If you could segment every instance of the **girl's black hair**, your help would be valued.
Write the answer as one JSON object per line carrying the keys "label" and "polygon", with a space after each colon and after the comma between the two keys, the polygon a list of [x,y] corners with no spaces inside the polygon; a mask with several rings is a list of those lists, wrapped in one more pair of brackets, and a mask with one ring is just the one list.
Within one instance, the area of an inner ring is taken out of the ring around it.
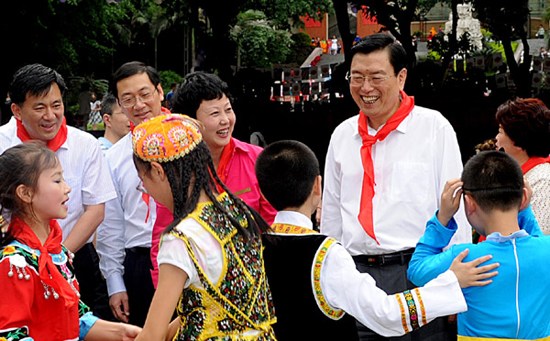
{"label": "girl's black hair", "polygon": [[[16,190],[19,185],[24,185],[35,190],[41,173],[46,169],[55,167],[59,161],[57,159],[53,151],[52,151],[39,142],[27,142],[12,147],[4,151],[0,156],[0,214],[20,217],[22,218],[33,213],[32,208],[17,197]],[[9,229],[5,232],[0,233],[0,246],[5,246],[14,239]],[[6,228],[2,227],[2,232]]]}
{"label": "girl's black hair", "polygon": [[[231,224],[237,228],[248,239],[252,236],[261,234],[269,230],[269,226],[258,213],[230,191],[218,177],[209,150],[204,141],[201,141],[191,152],[183,157],[173,161],[160,163],[163,168],[170,183],[174,204],[174,209],[173,213],[174,221],[166,228],[165,233],[171,232],[177,224],[195,210],[199,202],[200,193],[203,189],[218,212],[222,214],[230,220]],[[246,223],[241,223],[223,206],[216,199],[215,186],[220,185],[246,218]],[[142,160],[134,154],[134,162],[138,170],[142,170],[146,175],[151,169],[151,163]]]}

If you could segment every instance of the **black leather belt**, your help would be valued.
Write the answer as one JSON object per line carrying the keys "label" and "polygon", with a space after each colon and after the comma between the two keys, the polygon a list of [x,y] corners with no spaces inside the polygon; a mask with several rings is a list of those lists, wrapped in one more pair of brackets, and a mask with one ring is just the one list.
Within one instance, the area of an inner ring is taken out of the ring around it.
{"label": "black leather belt", "polygon": [[388,254],[376,255],[361,255],[353,256],[354,261],[368,266],[375,266],[396,265],[394,264],[404,265],[408,264],[414,252],[414,248],[406,250]]}
{"label": "black leather belt", "polygon": [[150,248],[146,247],[131,247],[133,248],[128,248],[127,247],[126,252],[129,252],[140,255],[150,255]]}

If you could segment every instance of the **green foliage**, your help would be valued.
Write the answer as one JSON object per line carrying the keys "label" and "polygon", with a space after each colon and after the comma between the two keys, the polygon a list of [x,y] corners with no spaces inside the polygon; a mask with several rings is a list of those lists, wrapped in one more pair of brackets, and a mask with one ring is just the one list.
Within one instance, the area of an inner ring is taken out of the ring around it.
{"label": "green foliage", "polygon": [[477,18],[495,35],[496,39],[509,39],[514,40],[526,35],[525,28],[525,24],[528,18],[529,13],[528,0],[501,0],[497,1],[477,0],[473,0],[473,5],[476,10]]}
{"label": "green foliage", "polygon": [[441,54],[436,51],[432,51],[434,50],[430,51],[429,51],[427,55],[427,59],[433,61],[440,61],[442,57]]}
{"label": "green foliage", "polygon": [[331,0],[295,0],[291,1],[285,0],[248,0],[244,8],[254,8],[261,11],[279,27],[284,28],[289,28],[291,24],[294,26],[299,27],[303,26],[303,22],[300,20],[300,16],[305,16],[306,14],[314,18],[319,19],[326,13],[333,13],[333,4]]}
{"label": "green foliage", "polygon": [[230,29],[230,38],[237,43],[241,61],[241,65],[251,67],[269,67],[275,63],[283,63],[290,52],[290,48],[292,41],[288,32],[283,30],[279,30],[272,25],[263,12],[254,10],[249,10],[238,14],[237,24]]}
{"label": "green foliage", "polygon": [[427,46],[429,50],[428,59],[436,61],[440,60],[442,56],[446,54],[449,48],[449,43],[447,38],[445,34],[440,32],[433,37],[431,41],[428,42]]}
{"label": "green foliage", "polygon": [[165,94],[169,92],[171,84],[175,82],[179,84],[182,81],[183,77],[176,72],[172,70],[163,70],[159,72],[161,80],[161,84],[163,88]]}
{"label": "green foliage", "polygon": [[[506,57],[504,50],[504,45],[499,41],[486,41],[485,44],[487,51],[487,53],[491,54],[494,53],[499,53],[502,55],[503,61],[505,64],[507,62]],[[520,44],[516,41],[512,41],[514,42],[511,42],[512,50],[515,51],[519,45]]]}
{"label": "green foliage", "polygon": [[296,64],[301,65],[304,61],[310,54],[313,50],[313,47],[311,45],[311,39],[309,35],[303,32],[292,34],[291,38],[293,42],[291,51],[286,60],[286,64]]}

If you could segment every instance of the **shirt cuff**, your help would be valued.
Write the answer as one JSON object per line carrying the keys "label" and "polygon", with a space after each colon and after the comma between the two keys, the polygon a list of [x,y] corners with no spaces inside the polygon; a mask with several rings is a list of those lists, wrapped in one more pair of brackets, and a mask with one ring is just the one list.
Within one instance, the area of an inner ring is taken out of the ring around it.
{"label": "shirt cuff", "polygon": [[80,317],[79,322],[80,330],[79,334],[79,338],[80,340],[84,340],[90,330],[95,323],[99,318],[95,316],[90,312],[87,312],[87,313]]}
{"label": "shirt cuff", "polygon": [[106,279],[107,285],[108,295],[111,296],[117,293],[121,292],[125,292],[126,290],[125,284],[122,276],[116,274],[111,276]]}

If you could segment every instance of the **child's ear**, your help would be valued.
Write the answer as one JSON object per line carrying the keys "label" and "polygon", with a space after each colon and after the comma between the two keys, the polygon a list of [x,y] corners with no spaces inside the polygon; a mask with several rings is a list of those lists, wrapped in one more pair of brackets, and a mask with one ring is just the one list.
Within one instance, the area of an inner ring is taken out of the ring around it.
{"label": "child's ear", "polygon": [[520,210],[522,210],[528,207],[530,203],[530,200],[532,192],[532,191],[528,184],[527,186],[524,187],[522,191],[522,199],[520,207]]}
{"label": "child's ear", "polygon": [[29,204],[32,202],[33,192],[30,188],[22,184],[18,186],[17,187],[15,191],[17,197],[22,201],[27,204]]}
{"label": "child's ear", "polygon": [[477,209],[477,204],[476,202],[469,194],[465,193],[463,194],[464,198],[464,209],[467,216],[468,216],[474,213]]}
{"label": "child's ear", "polygon": [[322,176],[320,175],[318,175],[315,179],[312,191],[313,191],[314,194],[320,196],[322,195]]}
{"label": "child's ear", "polygon": [[166,178],[166,174],[161,164],[157,162],[151,162],[151,170],[149,175],[150,175],[153,180],[158,181],[164,181]]}

